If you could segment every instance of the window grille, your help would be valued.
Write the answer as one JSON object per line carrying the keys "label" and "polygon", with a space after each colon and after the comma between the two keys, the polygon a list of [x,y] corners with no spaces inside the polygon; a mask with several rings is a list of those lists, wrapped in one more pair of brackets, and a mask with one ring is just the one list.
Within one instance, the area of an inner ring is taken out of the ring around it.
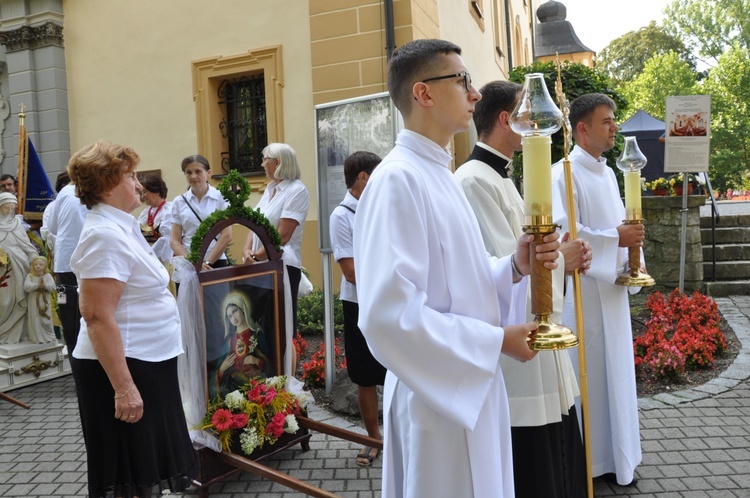
{"label": "window grille", "polygon": [[224,116],[219,126],[228,150],[221,152],[222,172],[226,174],[233,169],[243,174],[265,174],[262,165],[262,150],[268,143],[264,78],[262,74],[223,80],[218,89],[219,105],[224,106],[225,110]]}

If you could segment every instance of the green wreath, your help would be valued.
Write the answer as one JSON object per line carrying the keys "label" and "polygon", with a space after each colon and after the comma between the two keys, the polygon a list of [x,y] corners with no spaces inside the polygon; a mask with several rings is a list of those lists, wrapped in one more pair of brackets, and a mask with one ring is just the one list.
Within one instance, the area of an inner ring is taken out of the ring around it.
{"label": "green wreath", "polygon": [[202,221],[191,240],[190,251],[187,257],[188,261],[195,263],[199,260],[201,244],[209,230],[218,222],[233,216],[240,217],[253,222],[264,229],[268,234],[277,251],[281,249],[281,237],[278,231],[258,209],[247,208],[244,204],[249,197],[251,190],[249,183],[235,170],[231,170],[229,174],[219,182],[217,188],[230,205],[227,209],[214,212]]}

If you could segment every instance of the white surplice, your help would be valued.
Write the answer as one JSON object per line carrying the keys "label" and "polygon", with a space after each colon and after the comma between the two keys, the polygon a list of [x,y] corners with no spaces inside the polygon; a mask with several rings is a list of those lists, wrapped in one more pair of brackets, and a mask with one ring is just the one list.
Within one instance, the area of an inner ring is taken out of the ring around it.
{"label": "white surplice", "polygon": [[[515,427],[532,427],[561,422],[563,414],[567,415],[579,392],[570,357],[567,351],[543,351],[530,361],[522,363],[506,356],[502,356],[501,363],[509,400],[511,425]],[[478,220],[486,249],[491,255],[499,257],[511,254],[515,251],[517,239],[523,235],[524,203],[511,179],[502,177],[490,166],[481,160],[470,160],[457,169],[455,176],[459,181]],[[558,269],[553,272],[553,321],[559,324],[563,303],[564,265],[560,259]],[[527,320],[534,320],[529,305]],[[496,151],[483,144],[484,148],[500,155]]]}
{"label": "white surplice", "polygon": [[388,369],[384,394],[385,447],[383,465],[383,497],[514,497],[511,443],[507,399],[499,361],[504,334],[502,325],[523,322],[525,312],[526,279],[513,286],[509,256],[500,260],[486,254],[477,222],[465,197],[449,170],[451,155],[429,139],[408,130],[401,131],[393,149],[374,172],[362,196],[355,216],[354,247],[359,305],[359,325],[375,357]]}
{"label": "white surplice", "polygon": [[[591,244],[593,255],[592,264],[586,275],[580,276],[585,334],[592,463],[593,477],[615,471],[618,483],[627,484],[633,480],[635,467],[641,462],[641,454],[631,321],[627,287],[613,284],[628,260],[628,249],[619,247],[619,236],[616,228],[625,220],[625,211],[614,173],[604,160],[595,158],[576,145],[570,155],[578,231],[578,236]],[[553,187],[553,210],[555,222],[561,225],[563,230],[568,230],[563,163],[557,163],[552,169]],[[563,322],[575,328],[575,319],[572,292],[565,299]]]}

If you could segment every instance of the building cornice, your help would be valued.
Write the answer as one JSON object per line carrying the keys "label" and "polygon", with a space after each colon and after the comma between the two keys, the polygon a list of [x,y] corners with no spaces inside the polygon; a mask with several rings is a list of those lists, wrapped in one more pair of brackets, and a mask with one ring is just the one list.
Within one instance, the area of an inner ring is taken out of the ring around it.
{"label": "building cornice", "polygon": [[33,49],[49,46],[56,46],[63,47],[63,27],[55,22],[49,21],[41,25],[35,26],[26,25],[15,29],[0,32],[0,42],[5,48],[7,53]]}

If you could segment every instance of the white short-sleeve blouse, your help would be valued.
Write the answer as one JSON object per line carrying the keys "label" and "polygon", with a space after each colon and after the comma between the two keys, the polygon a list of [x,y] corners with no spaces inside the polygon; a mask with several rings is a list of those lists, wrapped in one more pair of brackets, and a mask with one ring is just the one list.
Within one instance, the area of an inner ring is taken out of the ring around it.
{"label": "white short-sleeve blouse", "polygon": [[[89,279],[110,278],[125,283],[121,298],[115,311],[115,319],[119,327],[124,351],[126,357],[152,362],[163,361],[175,357],[183,352],[181,336],[180,320],[175,299],[168,289],[169,275],[141,234],[137,220],[129,214],[105,204],[98,204],[92,208],[87,216],[79,242],[71,258],[71,267],[79,282]],[[98,359],[89,338],[86,321],[81,318],[81,329],[73,356],[80,359]]]}

